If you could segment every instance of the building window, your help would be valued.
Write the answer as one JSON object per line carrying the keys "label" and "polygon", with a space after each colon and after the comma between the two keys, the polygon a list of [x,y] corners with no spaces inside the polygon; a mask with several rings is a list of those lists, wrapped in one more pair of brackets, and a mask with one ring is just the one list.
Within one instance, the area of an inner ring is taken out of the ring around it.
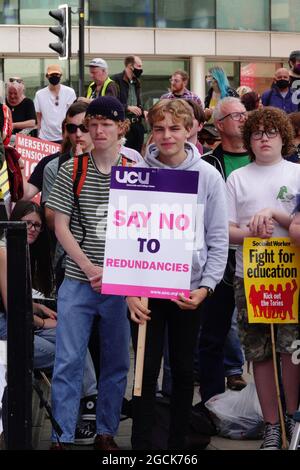
{"label": "building window", "polygon": [[90,18],[90,26],[103,26],[138,27],[154,27],[153,4],[153,0],[89,0]]}
{"label": "building window", "polygon": [[271,29],[274,31],[283,31],[300,32],[300,18],[299,14],[300,8],[300,0],[271,0]]}
{"label": "building window", "polygon": [[216,0],[217,10],[216,19],[217,17],[217,28],[220,29],[243,30],[252,30],[261,31],[270,30],[270,10],[269,0],[230,0],[232,1],[224,0]]}
{"label": "building window", "polygon": [[18,0],[0,0],[0,24],[18,24]]}
{"label": "building window", "polygon": [[215,2],[210,0],[203,0],[199,2],[199,0],[185,0],[184,2],[180,0],[155,0],[156,23],[156,27],[167,28],[188,28],[211,29],[215,29]]}
{"label": "building window", "polygon": [[271,87],[273,80],[275,72],[278,68],[282,67],[282,62],[264,63],[248,63],[241,62],[240,73],[240,84],[248,86],[260,94],[267,90]]}
{"label": "building window", "polygon": [[[68,0],[68,2],[61,1],[55,0],[20,0],[20,24],[43,25],[52,25],[56,24],[55,20],[49,16],[49,10],[53,10],[58,9],[58,5],[67,3],[72,9],[74,13],[72,16],[71,21],[73,26],[78,24],[78,14],[77,9],[79,5],[79,0]],[[88,18],[88,0],[85,0],[85,21],[87,24]]]}

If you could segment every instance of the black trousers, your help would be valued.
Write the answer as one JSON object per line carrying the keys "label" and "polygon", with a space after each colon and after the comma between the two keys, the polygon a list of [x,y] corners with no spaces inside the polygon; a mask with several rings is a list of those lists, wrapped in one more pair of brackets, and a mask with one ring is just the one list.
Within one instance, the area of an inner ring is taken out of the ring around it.
{"label": "black trousers", "polygon": [[233,286],[223,280],[216,286],[216,288],[213,295],[205,300],[201,307],[201,331],[200,331],[198,356],[199,372],[200,392],[202,401],[205,402],[214,395],[225,392],[224,348],[226,339],[231,326],[232,318],[235,306],[234,291]]}
{"label": "black trousers", "polygon": [[131,123],[130,128],[128,132],[125,136],[126,137],[126,141],[125,146],[129,148],[131,148],[139,152],[141,152],[144,140],[144,134],[145,132],[143,124],[140,122],[134,122],[136,123]]}
{"label": "black trousers", "polygon": [[[200,310],[182,310],[174,303],[168,300],[150,299],[149,306],[151,313],[151,320],[147,322],[147,327],[142,392],[142,397],[133,397],[132,449],[152,450],[152,430],[154,419],[156,385],[160,369],[163,350],[165,328],[168,324],[169,345],[170,363],[173,385],[170,406],[170,416],[169,449],[185,449],[193,396],[193,366],[194,352],[200,321]],[[132,334],[134,349],[136,353],[138,325],[132,322]]]}

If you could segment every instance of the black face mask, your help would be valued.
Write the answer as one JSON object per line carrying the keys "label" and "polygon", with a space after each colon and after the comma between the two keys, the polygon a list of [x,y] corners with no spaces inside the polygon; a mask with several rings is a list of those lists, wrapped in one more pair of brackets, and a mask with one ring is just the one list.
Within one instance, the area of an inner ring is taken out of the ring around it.
{"label": "black face mask", "polygon": [[60,81],[61,77],[56,75],[52,75],[48,77],[48,80],[51,85],[57,85]]}
{"label": "black face mask", "polygon": [[140,69],[135,68],[134,67],[133,72],[136,78],[138,78],[142,75],[143,71],[144,70]]}
{"label": "black face mask", "polygon": [[284,89],[288,87],[289,87],[289,80],[281,79],[276,81],[276,86],[280,89]]}
{"label": "black face mask", "polygon": [[293,72],[299,75],[300,75],[300,64],[298,64],[293,67]]}

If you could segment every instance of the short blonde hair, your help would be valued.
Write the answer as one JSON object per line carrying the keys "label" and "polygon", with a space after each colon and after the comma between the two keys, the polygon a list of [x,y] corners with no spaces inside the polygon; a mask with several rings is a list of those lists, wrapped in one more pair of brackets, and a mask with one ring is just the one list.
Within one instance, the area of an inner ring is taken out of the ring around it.
{"label": "short blonde hair", "polygon": [[175,122],[182,122],[186,130],[190,130],[193,126],[193,120],[194,118],[192,109],[190,105],[185,100],[181,99],[165,99],[158,101],[155,105],[151,107],[148,113],[148,121],[152,130],[155,123],[163,120],[167,112],[171,114]]}
{"label": "short blonde hair", "polygon": [[[124,121],[113,121],[118,125],[119,129],[119,138],[123,137],[129,131],[130,127],[130,123],[129,119],[125,119]],[[88,130],[89,123],[91,119],[96,119],[100,121],[109,119],[106,117],[104,117],[100,115],[91,116],[89,115],[87,116],[85,116],[83,123]]]}

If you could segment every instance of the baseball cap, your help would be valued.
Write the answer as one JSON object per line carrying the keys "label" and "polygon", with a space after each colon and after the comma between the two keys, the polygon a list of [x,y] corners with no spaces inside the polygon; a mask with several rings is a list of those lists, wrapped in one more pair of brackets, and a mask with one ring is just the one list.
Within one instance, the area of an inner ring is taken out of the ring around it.
{"label": "baseball cap", "polygon": [[58,74],[62,75],[62,70],[60,66],[56,64],[52,64],[47,67],[47,74],[49,75],[54,74]]}
{"label": "baseball cap", "polygon": [[88,62],[90,63],[84,66],[89,67],[98,67],[104,69],[104,70],[108,70],[108,66],[106,61],[104,59],[100,58],[95,58]]}
{"label": "baseball cap", "polygon": [[300,57],[300,51],[298,50],[294,50],[296,51],[292,51],[289,56],[289,61],[294,61],[298,59],[299,61]]}
{"label": "baseball cap", "polygon": [[114,121],[125,121],[125,116],[124,107],[117,98],[108,96],[102,96],[104,97],[99,97],[93,100],[89,105],[86,111],[86,117],[96,117],[100,116],[104,118],[110,119]]}

